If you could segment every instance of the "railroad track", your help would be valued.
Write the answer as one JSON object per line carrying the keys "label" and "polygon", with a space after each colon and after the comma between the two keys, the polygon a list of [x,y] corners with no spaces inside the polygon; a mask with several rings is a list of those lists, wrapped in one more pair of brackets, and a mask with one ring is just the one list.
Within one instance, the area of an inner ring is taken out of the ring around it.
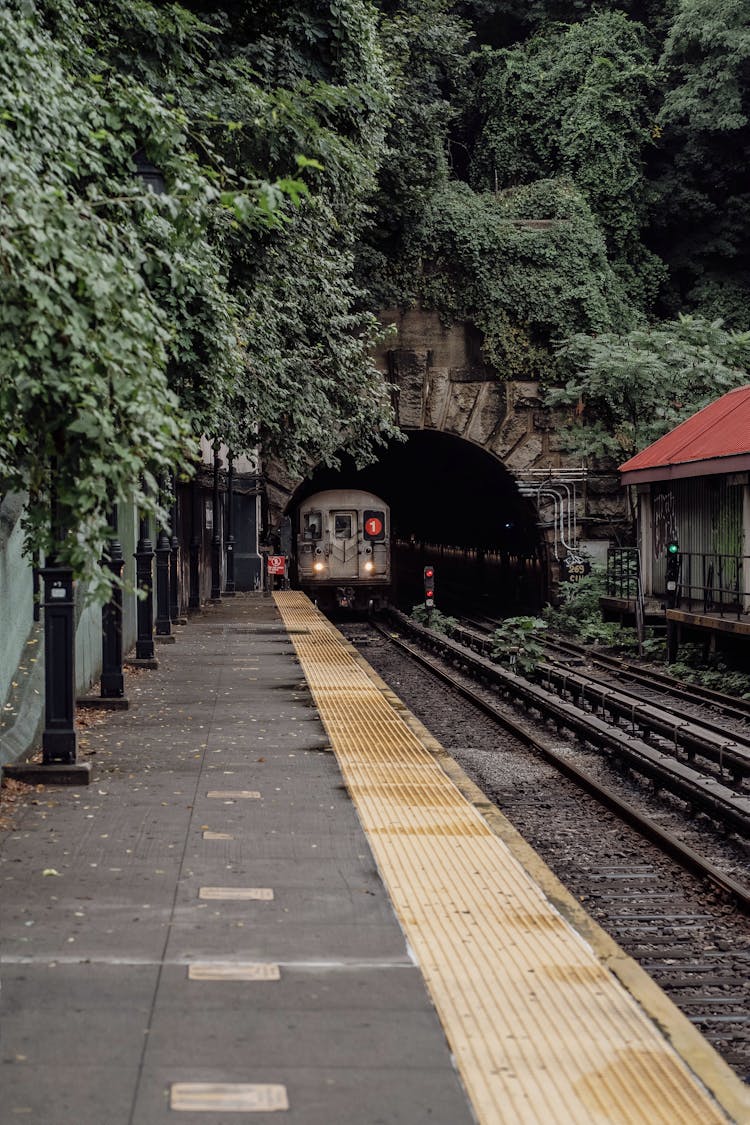
{"label": "railroad track", "polygon": [[[500,701],[489,678],[484,687],[468,681],[476,654],[449,644],[444,650],[439,637],[399,619],[398,630],[382,630],[371,640],[353,637],[369,646],[365,655],[531,843],[590,912],[653,977],[743,1079],[750,1081],[750,952],[750,889],[725,871],[726,853],[715,836],[713,861],[690,847],[636,806],[648,792],[631,783],[632,802],[571,760],[571,746],[553,738],[535,715],[522,716]],[[447,702],[454,690],[468,703]],[[596,801],[589,808],[582,789]],[[609,810],[596,813],[597,803]],[[733,862],[737,848],[729,847]]]}
{"label": "railroad track", "polygon": [[390,617],[420,642],[494,687],[500,693],[555,724],[559,730],[566,729],[591,746],[599,748],[635,773],[648,779],[656,789],[669,793],[693,811],[703,812],[724,830],[750,839],[750,798],[746,783],[750,770],[750,744],[709,723],[702,723],[597,682],[583,674],[545,664],[536,671],[536,682],[506,670],[487,658],[488,638],[461,628],[450,639],[424,628],[397,612]]}
{"label": "railroad track", "polygon": [[[652,733],[662,740],[665,723],[674,739],[672,716],[665,720],[651,708],[626,708],[631,727],[628,731],[533,682],[505,670],[469,647],[417,624],[396,611],[390,617],[402,631],[450,663],[541,718],[573,733],[578,739],[615,757],[621,764],[652,781],[656,790],[663,790],[680,799],[692,811],[700,810],[722,829],[750,839],[750,798],[681,761],[661,746],[652,746],[634,733],[654,721]],[[568,747],[556,748],[553,743],[487,700],[410,645],[386,632],[393,643],[398,643],[416,659],[546,759],[686,867],[719,888],[744,911],[750,914],[750,888],[723,873],[672,834],[626,803],[611,790],[570,760]],[[616,719],[623,703],[614,692],[606,705]],[[750,745],[736,752],[743,769],[750,761]],[[683,724],[694,743],[700,738],[699,728],[693,723]],[[565,687],[564,677],[558,677],[559,685]],[[597,702],[590,693],[588,703]]]}
{"label": "railroad track", "polygon": [[[548,636],[544,640],[548,651],[561,657],[579,659],[590,665],[615,673],[620,680],[627,680],[641,685],[651,691],[661,687],[669,696],[694,704],[699,703],[707,706],[725,717],[750,725],[750,700],[746,700],[695,684],[687,686],[681,681],[656,669],[643,670],[626,659],[604,653],[594,653],[591,649],[565,638]],[[477,618],[465,618],[465,623],[488,634],[502,624],[501,620],[487,617]]]}

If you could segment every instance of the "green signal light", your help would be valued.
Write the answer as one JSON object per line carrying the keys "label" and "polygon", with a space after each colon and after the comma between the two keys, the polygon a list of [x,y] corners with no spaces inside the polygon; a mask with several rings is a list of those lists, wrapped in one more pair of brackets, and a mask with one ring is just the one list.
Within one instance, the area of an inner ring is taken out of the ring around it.
{"label": "green signal light", "polygon": [[667,553],[674,555],[679,552],[679,544],[673,540],[672,542],[668,543],[667,548]]}

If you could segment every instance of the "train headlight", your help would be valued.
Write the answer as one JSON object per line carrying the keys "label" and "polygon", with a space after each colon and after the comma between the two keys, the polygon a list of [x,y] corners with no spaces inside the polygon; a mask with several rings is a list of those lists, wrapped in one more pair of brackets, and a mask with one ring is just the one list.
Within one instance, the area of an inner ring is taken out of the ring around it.
{"label": "train headlight", "polygon": [[365,562],[364,567],[365,571],[369,573],[374,570],[374,563],[369,560]]}
{"label": "train headlight", "polygon": [[325,563],[321,561],[316,561],[313,568],[316,573],[322,573],[325,569]]}

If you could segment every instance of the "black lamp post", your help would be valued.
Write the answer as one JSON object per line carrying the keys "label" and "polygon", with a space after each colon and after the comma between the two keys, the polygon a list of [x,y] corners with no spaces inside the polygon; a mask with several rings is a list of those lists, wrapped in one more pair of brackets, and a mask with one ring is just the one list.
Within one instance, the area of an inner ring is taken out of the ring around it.
{"label": "black lamp post", "polygon": [[[156,616],[155,627],[157,639],[162,643],[174,641],[171,628],[170,601],[170,584],[171,540],[163,526],[158,532],[155,552],[156,558]],[[162,500],[165,491],[162,486]]]}
{"label": "black lamp post", "polygon": [[[30,783],[87,784],[90,778],[90,765],[77,763],[77,733],[75,729],[75,587],[72,568],[60,564],[53,548],[39,572],[43,581],[44,633],[44,684],[45,694],[44,727],[42,737],[42,764],[14,763],[3,768],[7,776]],[[65,536],[62,506],[53,494],[51,509],[52,544],[60,544]],[[52,464],[53,480],[57,466]]]}
{"label": "black lamp post", "polygon": [[213,602],[221,601],[221,537],[219,491],[219,458],[220,442],[216,438],[213,443],[213,509],[212,562],[212,580],[210,597]]}
{"label": "black lamp post", "polygon": [[180,614],[179,567],[179,539],[177,533],[178,507],[177,500],[177,485],[176,474],[172,473],[172,492],[171,519],[172,536],[170,542],[171,550],[170,557],[169,591],[170,601],[170,616],[173,624],[185,624],[184,620]]}
{"label": "black lamp post", "polygon": [[102,608],[102,671],[100,681],[100,692],[102,700],[123,700],[124,706],[128,706],[124,698],[124,682],[122,658],[122,588],[120,584],[125,561],[118,533],[118,512],[116,504],[112,510],[111,518],[112,536],[109,541],[104,564],[111,573],[113,578],[110,599]]}
{"label": "black lamp post", "polygon": [[153,595],[152,562],[155,553],[149,536],[149,523],[147,515],[141,513],[139,524],[139,538],[134,556],[136,560],[136,586],[143,595],[137,599],[137,625],[136,660],[155,664],[155,653],[153,635]]}
{"label": "black lamp post", "polygon": [[[149,535],[148,517],[142,514],[139,521],[139,537],[135,552],[136,566],[136,586],[145,595],[137,601],[137,625],[136,660],[156,665],[153,635],[153,586],[152,563],[154,552]],[[133,156],[136,174],[141,180],[147,191],[160,195],[165,192],[165,182],[162,172],[149,160],[145,149],[139,149]]]}
{"label": "black lamp post", "polygon": [[233,532],[233,500],[234,478],[234,459],[230,450],[228,456],[227,491],[226,542],[226,577],[224,595],[232,597],[236,594],[235,583],[234,555],[235,539]]}
{"label": "black lamp post", "polygon": [[191,486],[192,514],[191,525],[189,583],[189,595],[188,606],[192,609],[200,609],[200,555],[202,536],[202,501],[198,482],[194,480]]}
{"label": "black lamp post", "polygon": [[156,615],[155,624],[156,636],[162,641],[169,639],[173,640],[171,626],[170,603],[170,588],[169,575],[171,556],[171,540],[164,528],[160,528],[157,538],[155,551],[156,559]]}

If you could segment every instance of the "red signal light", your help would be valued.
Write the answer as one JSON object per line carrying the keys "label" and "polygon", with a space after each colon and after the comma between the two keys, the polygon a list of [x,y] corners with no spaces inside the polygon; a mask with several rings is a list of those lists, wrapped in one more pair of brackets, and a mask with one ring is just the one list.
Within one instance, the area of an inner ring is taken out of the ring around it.
{"label": "red signal light", "polygon": [[434,566],[429,565],[424,567],[423,571],[425,603],[428,608],[434,607],[434,585],[435,571]]}

